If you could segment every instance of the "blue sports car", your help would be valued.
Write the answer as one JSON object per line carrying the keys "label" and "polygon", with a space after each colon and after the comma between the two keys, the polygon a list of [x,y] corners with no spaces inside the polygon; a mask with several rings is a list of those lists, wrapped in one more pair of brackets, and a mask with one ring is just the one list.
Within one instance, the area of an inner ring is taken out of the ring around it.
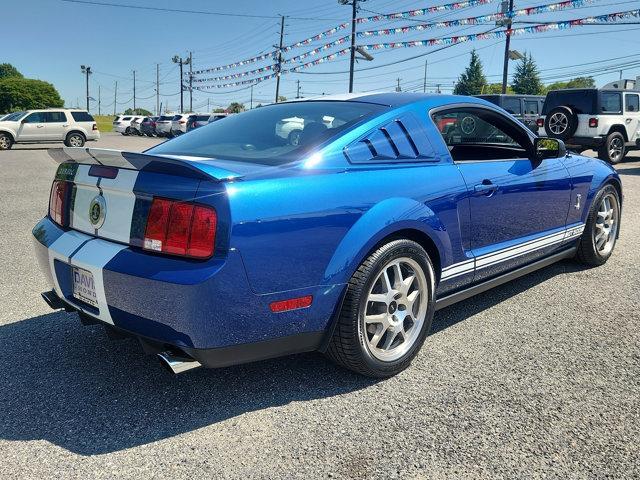
{"label": "blue sports car", "polygon": [[235,115],[139,153],[89,148],[52,149],[51,155],[60,163],[50,193],[49,213],[33,228],[37,257],[52,289],[42,295],[51,308],[78,312],[83,324],[102,323],[112,332],[138,338],[145,351],[157,354],[164,365],[176,373],[200,366],[219,367],[299,352],[319,350],[341,365],[367,376],[388,377],[408,367],[425,340],[436,310],[564,258],[574,257],[588,265],[603,265],[611,255],[619,232],[622,201],[621,181],[615,171],[602,161],[567,152],[561,140],[538,138],[527,128],[494,104],[472,97],[396,93],[342,96],[275,104]]}

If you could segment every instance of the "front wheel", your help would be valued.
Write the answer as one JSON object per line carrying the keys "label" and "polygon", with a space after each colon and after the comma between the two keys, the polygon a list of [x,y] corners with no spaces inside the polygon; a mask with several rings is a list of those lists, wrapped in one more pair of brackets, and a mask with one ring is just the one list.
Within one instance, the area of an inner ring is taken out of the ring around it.
{"label": "front wheel", "polygon": [[617,239],[620,219],[620,200],[617,190],[611,185],[606,185],[597,195],[592,203],[587,220],[586,225],[578,246],[577,257],[580,262],[590,266],[599,266],[605,264],[611,255]]}
{"label": "front wheel", "polygon": [[604,143],[598,151],[598,157],[612,164],[616,164],[623,160],[626,154],[625,140],[622,134],[618,132],[613,132],[608,135]]}
{"label": "front wheel", "polygon": [[435,276],[433,267],[428,255],[420,245],[410,240],[398,239],[381,246],[364,261],[349,281],[341,312],[326,354],[338,364],[363,375],[380,378],[393,376],[408,367],[422,345],[430,328],[435,306]]}

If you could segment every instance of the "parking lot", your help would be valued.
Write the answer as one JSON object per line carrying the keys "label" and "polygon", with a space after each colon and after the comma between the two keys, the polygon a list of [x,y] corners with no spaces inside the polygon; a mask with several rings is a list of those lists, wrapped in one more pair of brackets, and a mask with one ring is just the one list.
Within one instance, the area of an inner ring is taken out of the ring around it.
{"label": "parking lot", "polygon": [[[619,168],[625,192],[621,237],[611,260],[603,268],[585,269],[567,260],[436,313],[431,335],[411,368],[385,382],[363,378],[334,366],[316,353],[217,370],[200,369],[174,378],[164,371],[153,356],[144,356],[135,341],[110,339],[100,326],[82,327],[75,314],[51,311],[39,297],[47,287],[32,254],[31,228],[46,212],[50,185],[56,166],[49,158],[45,146],[19,146],[0,154],[0,287],[3,291],[0,312],[0,473],[1,478],[317,478],[639,478],[640,470],[640,306],[640,152],[633,152]],[[106,134],[91,146],[139,151],[157,143],[157,139]]]}

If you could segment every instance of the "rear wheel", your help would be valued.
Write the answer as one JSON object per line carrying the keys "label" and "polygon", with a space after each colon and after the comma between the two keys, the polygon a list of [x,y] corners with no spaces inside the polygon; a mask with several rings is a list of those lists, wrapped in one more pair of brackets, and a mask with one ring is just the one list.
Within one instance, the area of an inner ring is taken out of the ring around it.
{"label": "rear wheel", "polygon": [[612,132],[607,137],[604,143],[598,151],[598,158],[606,161],[612,164],[616,164],[623,160],[626,154],[626,149],[624,136],[619,132]]}
{"label": "rear wheel", "polygon": [[71,133],[69,134],[68,134],[65,140],[64,144],[69,147],[80,147],[84,146],[85,142],[85,139],[83,135],[79,133]]}
{"label": "rear wheel", "polygon": [[617,190],[611,185],[606,185],[598,194],[592,203],[584,231],[580,240],[577,253],[578,260],[587,265],[594,266],[604,265],[611,255],[617,239],[620,219],[620,202]]}
{"label": "rear wheel", "polygon": [[8,134],[4,133],[0,133],[0,150],[7,150],[11,149],[14,142],[13,141],[12,137]]}
{"label": "rear wheel", "polygon": [[409,240],[394,240],[380,247],[363,262],[350,280],[340,315],[327,352],[331,359],[342,366],[364,375],[381,378],[393,376],[408,367],[422,345],[430,328],[435,306],[434,295],[435,277],[432,264],[427,254],[419,244]]}

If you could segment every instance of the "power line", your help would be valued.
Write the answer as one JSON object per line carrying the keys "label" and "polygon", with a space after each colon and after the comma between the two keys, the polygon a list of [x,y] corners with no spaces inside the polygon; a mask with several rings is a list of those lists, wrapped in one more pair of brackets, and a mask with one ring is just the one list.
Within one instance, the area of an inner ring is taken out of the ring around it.
{"label": "power line", "polygon": [[[64,2],[96,6],[101,6],[132,9],[152,11],[162,12],[207,15],[243,18],[253,18],[276,19],[280,16],[267,15],[245,14],[241,14],[222,12],[216,12],[200,10],[196,10],[178,9],[124,4],[104,2],[99,2],[87,0],[60,0]],[[338,19],[332,18],[302,17],[287,16],[288,18],[296,20],[336,20]]]}

